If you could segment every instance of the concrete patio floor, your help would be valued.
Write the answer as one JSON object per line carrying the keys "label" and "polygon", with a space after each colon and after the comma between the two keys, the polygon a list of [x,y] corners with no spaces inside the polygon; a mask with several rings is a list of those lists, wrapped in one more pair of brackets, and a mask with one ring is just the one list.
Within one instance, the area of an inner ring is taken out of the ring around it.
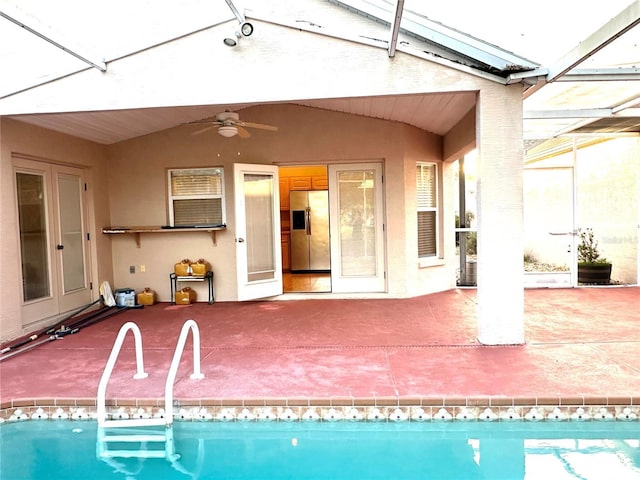
{"label": "concrete patio floor", "polygon": [[609,288],[543,289],[525,290],[525,322],[526,344],[517,346],[483,347],[476,340],[476,290],[458,289],[410,299],[338,300],[323,298],[305,300],[177,305],[162,303],[140,309],[131,309],[58,340],[51,341],[0,362],[0,400],[4,409],[18,405],[67,404],[94,404],[100,377],[120,327],[127,321],[136,322],[142,333],[145,371],[150,375],[145,380],[132,380],[135,366],[133,335],[127,336],[106,393],[112,404],[143,401],[161,403],[167,375],[181,327],[186,319],[193,319],[200,325],[202,380],[189,379],[193,366],[192,340],[188,338],[175,383],[175,399],[181,402],[203,401],[209,404],[262,404],[383,401],[409,404],[418,402],[440,404],[480,401],[498,404],[640,404],[640,287]]}

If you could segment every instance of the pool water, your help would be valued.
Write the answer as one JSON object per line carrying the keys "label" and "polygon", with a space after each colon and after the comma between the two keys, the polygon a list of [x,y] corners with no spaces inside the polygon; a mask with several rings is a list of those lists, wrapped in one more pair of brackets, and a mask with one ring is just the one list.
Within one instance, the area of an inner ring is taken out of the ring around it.
{"label": "pool water", "polygon": [[[640,422],[393,422],[376,423],[326,422],[177,422],[173,427],[174,448],[179,457],[172,462],[162,458],[96,458],[98,429],[95,421],[30,421],[6,423],[0,426],[0,476],[1,480],[58,479],[138,479],[471,479],[530,479],[561,480],[640,479]],[[138,443],[132,445],[136,451],[152,447]]]}

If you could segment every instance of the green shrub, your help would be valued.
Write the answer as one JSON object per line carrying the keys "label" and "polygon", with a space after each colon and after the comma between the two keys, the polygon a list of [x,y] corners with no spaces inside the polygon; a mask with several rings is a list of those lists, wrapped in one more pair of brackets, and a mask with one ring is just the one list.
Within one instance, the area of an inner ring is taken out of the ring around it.
{"label": "green shrub", "polygon": [[594,234],[592,228],[583,229],[578,229],[577,233],[580,239],[580,242],[577,249],[578,257],[578,263],[591,264],[598,263],[602,264],[609,263],[607,259],[603,257],[601,257],[598,248],[598,241],[594,238]]}

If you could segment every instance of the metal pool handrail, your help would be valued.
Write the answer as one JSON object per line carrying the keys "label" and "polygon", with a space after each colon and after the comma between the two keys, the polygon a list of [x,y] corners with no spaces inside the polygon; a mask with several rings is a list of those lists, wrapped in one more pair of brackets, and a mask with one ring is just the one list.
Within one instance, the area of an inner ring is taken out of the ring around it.
{"label": "metal pool handrail", "polygon": [[98,426],[104,426],[106,422],[106,402],[105,398],[107,385],[127,332],[131,330],[134,336],[136,357],[137,372],[133,376],[134,379],[142,379],[148,376],[144,369],[141,333],[139,327],[133,322],[127,322],[121,328],[115,341],[110,355],[104,370],[98,387],[97,404]]}
{"label": "metal pool handrail", "polygon": [[190,377],[192,379],[200,379],[204,378],[204,374],[200,371],[200,337],[198,325],[194,320],[190,319],[184,323],[180,334],[172,362],[170,367],[165,386],[165,412],[167,425],[173,424],[173,389],[179,363],[182,356],[189,331],[191,330],[193,337],[193,358],[194,370]]}
{"label": "metal pool handrail", "polygon": [[165,419],[156,419],[116,420],[106,421],[106,388],[126,335],[130,329],[134,335],[137,367],[137,371],[132,378],[137,379],[147,378],[148,374],[144,372],[144,366],[141,334],[138,326],[133,322],[127,322],[121,327],[104,370],[98,387],[97,406],[98,427],[148,426],[165,424],[168,426],[173,424],[173,388],[178,366],[181,358],[189,331],[193,333],[193,356],[194,372],[190,375],[190,379],[200,379],[205,378],[200,369],[200,337],[198,325],[194,320],[190,319],[184,323],[178,340],[165,385]]}

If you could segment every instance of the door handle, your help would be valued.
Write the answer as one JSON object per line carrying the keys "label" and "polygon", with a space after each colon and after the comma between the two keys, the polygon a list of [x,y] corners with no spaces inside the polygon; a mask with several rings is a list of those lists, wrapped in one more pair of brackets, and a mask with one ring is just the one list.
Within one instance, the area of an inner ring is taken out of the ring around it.
{"label": "door handle", "polygon": [[64,245],[56,245],[56,249],[58,250],[62,250],[64,249]]}
{"label": "door handle", "polygon": [[306,222],[307,226],[306,233],[307,235],[311,235],[311,218],[310,214],[311,210],[312,209],[308,208],[306,210],[307,221]]}
{"label": "door handle", "polygon": [[244,241],[244,238],[240,238],[242,237],[236,239],[237,244],[238,243],[244,243],[245,239]]}

